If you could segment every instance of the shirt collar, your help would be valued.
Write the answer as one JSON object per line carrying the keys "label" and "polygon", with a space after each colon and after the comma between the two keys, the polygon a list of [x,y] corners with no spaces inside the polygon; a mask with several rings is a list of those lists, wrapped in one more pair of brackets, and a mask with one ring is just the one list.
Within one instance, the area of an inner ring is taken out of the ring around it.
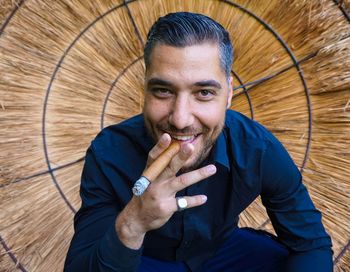
{"label": "shirt collar", "polygon": [[225,126],[222,131],[219,135],[217,139],[215,144],[214,144],[212,152],[211,159],[214,163],[218,163],[227,168],[228,170],[230,167],[227,149],[227,137],[225,129]]}

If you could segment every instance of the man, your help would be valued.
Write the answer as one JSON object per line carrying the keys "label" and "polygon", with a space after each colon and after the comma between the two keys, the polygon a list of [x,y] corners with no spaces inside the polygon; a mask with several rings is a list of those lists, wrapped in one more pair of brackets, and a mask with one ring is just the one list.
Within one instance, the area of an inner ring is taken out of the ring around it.
{"label": "man", "polygon": [[[260,125],[236,112],[229,110],[232,94],[230,74],[233,56],[232,46],[228,34],[222,26],[204,15],[181,12],[166,15],[158,20],[152,27],[149,33],[144,56],[146,68],[145,85],[145,100],[143,114],[103,130],[92,143],[87,153],[81,186],[82,207],[75,216],[75,232],[66,260],[65,271],[270,271],[332,271],[331,241],[323,227],[320,214],[315,208],[302,181],[301,174],[283,147],[273,135]],[[237,227],[238,215],[260,194],[278,236],[275,238],[262,232]],[[180,148],[160,175],[149,183],[139,179],[145,169],[149,169],[157,158],[175,141],[180,143]]]}

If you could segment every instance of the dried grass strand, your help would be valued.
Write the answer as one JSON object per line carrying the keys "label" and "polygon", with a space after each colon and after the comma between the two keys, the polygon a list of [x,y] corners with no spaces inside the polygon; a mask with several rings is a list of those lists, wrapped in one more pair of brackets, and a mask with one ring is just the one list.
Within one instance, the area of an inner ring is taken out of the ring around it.
{"label": "dried grass strand", "polygon": [[[36,271],[61,270],[65,253],[72,233],[72,214],[52,183],[43,154],[42,131],[43,106],[49,83],[56,68],[57,69],[48,100],[45,124],[50,163],[61,190],[76,210],[80,207],[79,181],[85,150],[100,128],[123,120],[142,111],[144,66],[142,62],[142,43],[151,24],[161,15],[179,10],[199,12],[213,17],[228,29],[235,46],[236,61],[232,67],[245,84],[270,75],[275,76],[249,90],[256,120],[268,127],[284,144],[300,168],[304,157],[308,132],[308,109],[304,87],[295,68],[284,69],[293,65],[293,61],[279,41],[261,23],[245,12],[224,1],[143,0],[130,2],[106,0],[87,1],[83,0],[61,1],[38,0],[25,2],[12,17],[0,37],[0,207],[1,235],[25,269]],[[316,205],[323,213],[323,221],[333,240],[335,256],[340,256],[335,271],[349,271],[349,250],[342,251],[350,240],[350,174],[348,169],[350,162],[350,74],[350,25],[336,4],[329,0],[248,1],[240,0],[235,2],[253,13],[272,27],[289,47],[300,64],[310,92],[309,97],[312,104],[312,133],[310,154],[302,176]],[[242,214],[240,225],[274,231],[259,198]],[[232,108],[249,116],[251,110],[245,96],[237,95],[232,102]],[[14,271],[16,265],[1,247],[0,269]],[[8,2],[0,8],[0,23],[8,17],[14,6]],[[349,10],[350,1],[341,1],[341,5]]]}

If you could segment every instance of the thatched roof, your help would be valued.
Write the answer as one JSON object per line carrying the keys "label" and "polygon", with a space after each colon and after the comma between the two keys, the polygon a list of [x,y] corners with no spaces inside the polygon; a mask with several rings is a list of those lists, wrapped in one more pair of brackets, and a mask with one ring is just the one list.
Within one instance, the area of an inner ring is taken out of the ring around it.
{"label": "thatched roof", "polygon": [[[207,14],[223,24],[230,32],[235,48],[235,62],[233,66],[236,88],[232,108],[252,117],[266,126],[282,141],[303,173],[304,180],[316,205],[324,213],[323,221],[333,240],[336,271],[350,271],[350,148],[350,2],[326,0],[247,1],[193,0],[135,0],[131,1],[113,0],[27,0],[2,0],[0,7],[0,232],[0,271],[61,271],[64,259],[73,232],[72,217],[81,204],[78,191],[84,155],[89,143],[102,127],[119,122],[141,111],[143,100],[143,76],[142,49],[148,29],[158,16],[173,11],[185,10]],[[241,224],[271,230],[271,225],[258,199],[241,218]]]}

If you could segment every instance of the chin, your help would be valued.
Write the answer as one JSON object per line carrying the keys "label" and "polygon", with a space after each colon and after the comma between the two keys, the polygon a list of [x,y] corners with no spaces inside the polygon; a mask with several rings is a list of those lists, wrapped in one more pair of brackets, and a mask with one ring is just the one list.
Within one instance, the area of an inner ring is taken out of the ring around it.
{"label": "chin", "polygon": [[207,152],[202,152],[199,154],[195,154],[196,156],[192,158],[189,159],[181,169],[181,172],[189,172],[198,169],[202,162],[206,159],[209,154],[209,152],[211,149],[207,150],[205,151]]}

